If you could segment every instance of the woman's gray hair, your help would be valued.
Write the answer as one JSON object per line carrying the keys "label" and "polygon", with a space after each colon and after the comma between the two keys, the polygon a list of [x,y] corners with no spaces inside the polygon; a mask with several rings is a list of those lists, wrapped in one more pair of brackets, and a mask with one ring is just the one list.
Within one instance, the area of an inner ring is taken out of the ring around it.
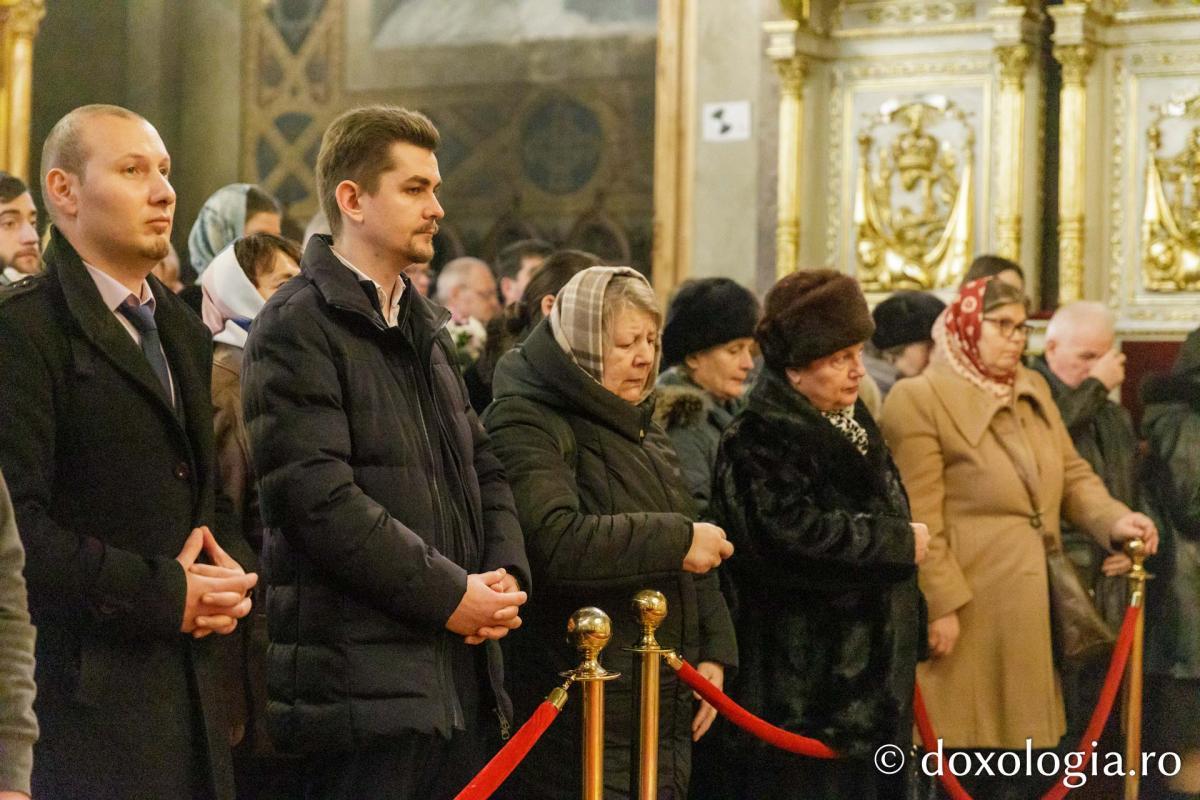
{"label": "woman's gray hair", "polygon": [[612,345],[612,325],[619,314],[626,310],[633,310],[645,313],[653,318],[657,327],[662,328],[662,312],[658,304],[657,297],[648,283],[635,277],[627,275],[618,275],[613,277],[605,288],[601,323],[604,345],[606,349]]}

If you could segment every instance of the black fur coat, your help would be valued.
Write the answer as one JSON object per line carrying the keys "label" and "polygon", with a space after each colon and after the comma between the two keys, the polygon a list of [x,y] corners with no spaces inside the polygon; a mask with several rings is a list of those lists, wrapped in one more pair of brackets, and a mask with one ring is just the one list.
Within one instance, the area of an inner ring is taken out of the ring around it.
{"label": "black fur coat", "polygon": [[774,724],[823,741],[849,756],[869,756],[882,742],[907,747],[911,740],[911,702],[916,662],[924,653],[926,619],[917,582],[908,502],[895,467],[875,423],[860,402],[854,416],[869,434],[866,457],[782,377],[766,369],[752,390],[748,402],[722,440],[714,477],[712,513],[737,547],[730,562],[741,665],[732,693],[739,702]]}

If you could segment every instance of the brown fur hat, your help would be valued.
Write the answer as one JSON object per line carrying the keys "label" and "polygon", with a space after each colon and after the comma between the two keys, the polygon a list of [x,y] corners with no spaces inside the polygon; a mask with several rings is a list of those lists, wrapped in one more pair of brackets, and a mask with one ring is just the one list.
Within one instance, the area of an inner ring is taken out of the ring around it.
{"label": "brown fur hat", "polygon": [[801,368],[818,359],[869,339],[875,327],[867,302],[858,284],[853,278],[833,270],[802,270],[790,274],[779,280],[766,295],[763,315],[756,329],[755,335],[767,366],[781,372],[788,367]]}

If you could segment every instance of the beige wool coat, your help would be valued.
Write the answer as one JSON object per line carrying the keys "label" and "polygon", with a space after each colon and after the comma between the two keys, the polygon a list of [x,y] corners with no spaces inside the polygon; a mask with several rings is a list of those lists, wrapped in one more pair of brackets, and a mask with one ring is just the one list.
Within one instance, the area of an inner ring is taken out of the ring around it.
{"label": "beige wool coat", "polygon": [[[927,524],[931,534],[930,553],[919,569],[919,584],[927,599],[930,621],[957,611],[962,633],[950,655],[921,663],[917,676],[934,728],[947,748],[1023,749],[1028,738],[1036,749],[1056,746],[1065,729],[1061,689],[1053,661],[1045,549],[1037,524],[1060,547],[1060,516],[1109,547],[1109,530],[1129,508],[1111,498],[1089,465],[1077,454],[1043,377],[1019,367],[1011,406],[968,381],[939,359],[919,377],[899,381],[886,398],[880,424],[910,496],[913,520]],[[1037,496],[1032,498],[1026,483],[1032,484]]]}

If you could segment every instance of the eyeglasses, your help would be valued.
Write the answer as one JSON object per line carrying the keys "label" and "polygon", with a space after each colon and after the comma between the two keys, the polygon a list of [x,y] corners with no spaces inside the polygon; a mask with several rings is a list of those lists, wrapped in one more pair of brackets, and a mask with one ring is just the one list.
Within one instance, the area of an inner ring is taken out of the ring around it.
{"label": "eyeglasses", "polygon": [[1022,337],[1027,337],[1032,330],[1032,326],[1026,322],[1016,323],[1011,320],[998,318],[982,317],[983,321],[991,323],[997,326],[1003,338],[1010,339],[1016,334]]}

